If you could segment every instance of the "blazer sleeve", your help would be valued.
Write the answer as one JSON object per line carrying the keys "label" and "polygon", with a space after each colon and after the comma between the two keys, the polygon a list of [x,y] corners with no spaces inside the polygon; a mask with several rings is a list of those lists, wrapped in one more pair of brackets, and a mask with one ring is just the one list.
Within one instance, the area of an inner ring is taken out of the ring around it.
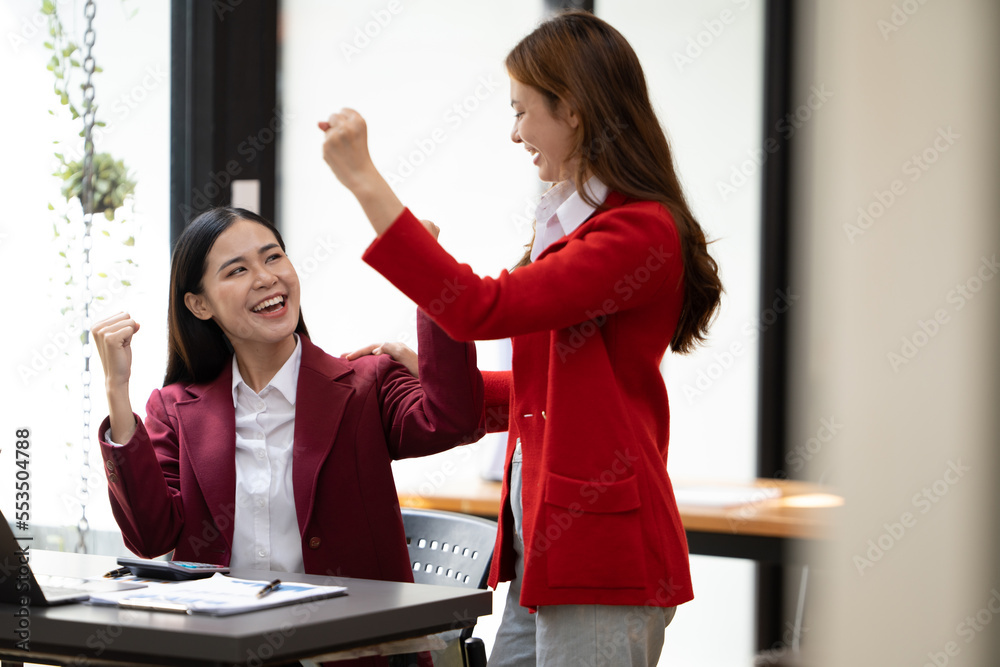
{"label": "blazer sleeve", "polygon": [[144,558],[154,558],[174,549],[184,523],[183,505],[180,492],[179,453],[177,433],[167,414],[160,391],[155,389],[147,403],[147,416],[144,423],[136,416],[136,429],[131,439],[121,446],[109,444],[105,437],[110,425],[110,417],[105,419],[98,430],[113,514],[121,530],[125,544],[133,552]]}
{"label": "blazer sleeve", "polygon": [[509,418],[512,388],[511,383],[511,371],[482,371],[484,386],[485,418],[484,429],[487,433],[508,431],[509,426]]}
{"label": "blazer sleeve", "polygon": [[450,337],[422,312],[418,310],[417,321],[419,355],[418,360],[419,380],[411,375],[402,365],[388,359],[379,366],[378,392],[384,428],[387,435],[392,458],[396,459],[428,455],[476,441],[484,434],[484,382],[476,364],[476,351],[474,343],[460,343]]}
{"label": "blazer sleeve", "polygon": [[458,263],[432,237],[407,208],[366,250],[363,259],[431,315],[456,340],[482,340],[504,338],[533,332],[560,329],[649,303],[659,298],[661,288],[681,293],[683,269],[680,241],[671,215],[656,202],[637,202],[598,213],[576,231],[559,251],[547,253],[535,262],[511,272],[503,271],[498,278],[478,277],[468,265]]}

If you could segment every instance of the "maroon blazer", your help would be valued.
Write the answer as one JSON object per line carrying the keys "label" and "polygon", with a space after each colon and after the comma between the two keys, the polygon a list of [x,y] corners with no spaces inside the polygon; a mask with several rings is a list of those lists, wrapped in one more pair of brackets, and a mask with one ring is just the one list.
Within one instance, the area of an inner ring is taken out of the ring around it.
{"label": "maroon blazer", "polygon": [[[669,407],[660,365],[676,328],[683,300],[683,265],[680,239],[671,214],[657,202],[628,200],[621,193],[610,192],[604,205],[576,230],[543,251],[535,262],[495,278],[481,277],[446,253],[407,209],[369,248],[363,257],[459,341],[512,337],[512,372],[488,375],[487,427],[510,432],[499,530],[489,584],[514,577],[513,525],[508,498],[509,466],[516,439],[521,438],[526,561],[520,601],[523,606],[582,604],[674,606],[692,598],[686,538],[666,468],[669,437]],[[508,411],[493,410],[497,399],[508,402]]]}
{"label": "maroon blazer", "polygon": [[[418,315],[420,382],[388,356],[366,356],[351,362],[327,355],[304,336],[298,381],[293,451],[294,495],[306,573],[411,582],[412,574],[390,461],[395,459],[433,454],[478,439],[484,388],[476,364],[475,346],[454,341],[422,314]],[[113,512],[128,547],[142,557],[155,557],[173,550],[175,559],[228,564],[231,556],[235,507],[235,415],[231,386],[231,364],[226,364],[218,379],[204,384],[175,384],[154,390],[148,402],[145,424],[138,420],[136,432],[122,448],[106,443],[107,418],[99,430]]]}

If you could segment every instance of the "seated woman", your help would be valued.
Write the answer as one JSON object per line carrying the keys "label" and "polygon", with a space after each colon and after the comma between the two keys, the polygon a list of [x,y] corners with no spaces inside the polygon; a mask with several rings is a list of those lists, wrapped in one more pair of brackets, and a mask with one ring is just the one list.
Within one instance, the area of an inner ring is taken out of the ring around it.
{"label": "seated woman", "polygon": [[310,341],[299,307],[299,281],[277,230],[265,219],[244,209],[216,208],[201,215],[185,229],[173,253],[170,284],[168,365],[163,388],[151,392],[144,424],[133,413],[128,394],[133,338],[140,325],[123,312],[94,325],[93,336],[104,367],[110,414],[99,430],[112,507],[127,546],[142,557],[155,557],[173,550],[173,558],[246,568],[401,581],[413,581],[390,462],[394,459],[432,454],[478,439],[483,409],[483,386],[473,344],[455,343],[422,313],[418,314],[419,380],[388,356],[365,356],[352,360],[330,357]]}

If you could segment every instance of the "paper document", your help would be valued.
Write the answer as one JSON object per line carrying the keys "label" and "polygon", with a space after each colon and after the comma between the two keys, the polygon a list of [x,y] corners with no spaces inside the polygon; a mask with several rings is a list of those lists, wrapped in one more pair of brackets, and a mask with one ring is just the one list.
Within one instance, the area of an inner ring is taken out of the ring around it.
{"label": "paper document", "polygon": [[236,614],[338,596],[346,594],[347,588],[342,586],[320,586],[294,582],[281,581],[281,585],[261,598],[256,596],[268,582],[233,578],[218,573],[209,578],[180,582],[150,582],[146,588],[136,591],[125,591],[114,593],[91,593],[90,604],[115,605],[124,607],[195,614],[222,615]]}
{"label": "paper document", "polygon": [[725,508],[759,503],[763,501],[781,497],[780,489],[773,487],[754,487],[701,485],[703,486],[674,486],[675,498],[678,505],[700,506]]}

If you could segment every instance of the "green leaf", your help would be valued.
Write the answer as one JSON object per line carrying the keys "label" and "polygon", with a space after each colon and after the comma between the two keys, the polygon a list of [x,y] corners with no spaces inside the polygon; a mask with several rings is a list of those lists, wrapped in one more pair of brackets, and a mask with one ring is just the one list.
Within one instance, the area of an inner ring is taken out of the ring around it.
{"label": "green leaf", "polygon": [[69,100],[68,96],[64,91],[60,96],[60,103],[63,105],[67,105],[69,104]]}
{"label": "green leaf", "polygon": [[43,43],[44,47],[51,50],[54,50],[54,45],[50,42],[47,41]]}
{"label": "green leaf", "polygon": [[106,209],[105,209],[104,213],[105,217],[108,221],[113,221],[114,217],[114,209],[110,208]]}
{"label": "green leaf", "polygon": [[66,253],[63,251],[58,252],[59,256],[66,258]]}
{"label": "green leaf", "polygon": [[133,247],[135,243],[135,241],[134,236],[130,236],[128,239],[122,242],[124,246]]}
{"label": "green leaf", "polygon": [[103,272],[98,272],[97,275],[102,278],[107,278],[107,274]]}
{"label": "green leaf", "polygon": [[104,236],[109,237],[111,235],[109,231],[105,230],[101,230],[101,232]]}
{"label": "green leaf", "polygon": [[52,0],[43,0],[41,12],[46,15],[51,15],[55,14],[55,7]]}
{"label": "green leaf", "polygon": [[120,282],[123,286],[127,287],[131,286],[131,282],[127,280],[121,280]]}
{"label": "green leaf", "polygon": [[54,210],[54,206],[50,203],[48,205],[48,210]]}

